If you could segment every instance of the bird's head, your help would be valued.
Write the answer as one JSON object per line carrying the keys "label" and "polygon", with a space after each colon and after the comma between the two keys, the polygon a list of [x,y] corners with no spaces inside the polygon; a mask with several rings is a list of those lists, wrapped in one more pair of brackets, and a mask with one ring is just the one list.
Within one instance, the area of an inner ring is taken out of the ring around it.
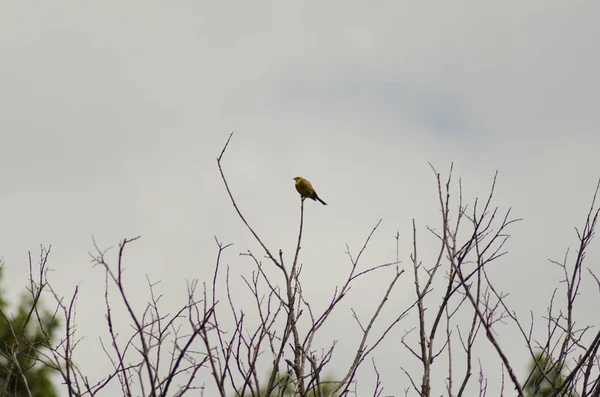
{"label": "bird's head", "polygon": [[303,179],[302,177],[295,177],[293,178],[296,183],[297,183]]}

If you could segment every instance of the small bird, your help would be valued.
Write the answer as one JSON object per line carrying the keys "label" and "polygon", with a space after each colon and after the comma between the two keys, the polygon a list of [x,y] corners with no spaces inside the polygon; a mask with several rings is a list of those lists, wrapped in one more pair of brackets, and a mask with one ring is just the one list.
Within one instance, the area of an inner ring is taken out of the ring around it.
{"label": "small bird", "polygon": [[303,198],[309,197],[313,200],[318,201],[324,205],[328,205],[324,201],[319,198],[316,192],[309,181],[301,177],[294,177],[296,189]]}

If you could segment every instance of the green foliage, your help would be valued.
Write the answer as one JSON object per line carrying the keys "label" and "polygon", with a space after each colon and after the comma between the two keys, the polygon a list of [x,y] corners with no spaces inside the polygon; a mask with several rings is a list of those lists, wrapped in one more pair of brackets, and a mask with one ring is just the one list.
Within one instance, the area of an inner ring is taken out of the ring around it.
{"label": "green foliage", "polygon": [[[541,352],[536,354],[536,355],[530,366],[530,372],[531,376],[525,386],[525,390],[528,397],[547,397],[552,395],[557,389],[561,387],[565,380],[562,372],[562,368],[553,363],[552,359],[543,352]],[[567,394],[559,394],[562,396],[570,396]]]}
{"label": "green foliage", "polygon": [[[9,311],[8,304],[3,297],[4,293],[0,289],[0,396],[18,396],[51,397],[58,396],[50,378],[53,370],[49,367],[39,363],[40,351],[49,344],[57,328],[58,324],[52,313],[43,310],[39,307],[40,301],[35,302],[31,296],[23,296],[14,312]],[[0,262],[0,282],[2,278],[2,267]],[[35,310],[37,305],[37,315]]]}
{"label": "green foliage", "polygon": [[[293,385],[292,380],[289,374],[279,375],[275,384],[275,389],[271,392],[271,396],[283,396],[288,397],[293,396]],[[310,397],[337,397],[337,394],[332,393],[333,390],[332,383],[329,379],[326,379],[321,382],[319,389],[313,387],[309,390],[308,390],[306,395]],[[264,386],[258,391],[258,396],[266,396],[266,386]],[[262,384],[265,385],[268,383],[268,379]],[[246,395],[250,396],[250,393],[246,393]]]}

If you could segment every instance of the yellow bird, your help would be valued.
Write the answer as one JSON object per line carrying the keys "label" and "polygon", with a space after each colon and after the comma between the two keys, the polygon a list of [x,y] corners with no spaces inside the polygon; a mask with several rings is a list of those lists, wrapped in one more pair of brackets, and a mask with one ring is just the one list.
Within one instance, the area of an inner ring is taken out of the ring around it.
{"label": "yellow bird", "polygon": [[297,190],[303,199],[307,197],[313,200],[318,201],[324,205],[328,205],[324,201],[319,198],[316,192],[309,181],[301,177],[294,177],[296,190]]}

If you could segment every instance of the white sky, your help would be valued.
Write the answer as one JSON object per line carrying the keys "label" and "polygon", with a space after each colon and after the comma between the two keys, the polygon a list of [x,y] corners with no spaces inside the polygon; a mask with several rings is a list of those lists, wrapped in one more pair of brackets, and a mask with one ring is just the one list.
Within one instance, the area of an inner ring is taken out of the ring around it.
{"label": "white sky", "polygon": [[[495,264],[498,283],[525,317],[531,308],[540,317],[561,273],[547,259],[562,259],[567,248],[577,246],[573,226],[582,226],[600,171],[599,53],[598,48],[600,3],[589,1],[532,1],[487,2],[456,1],[432,5],[425,2],[222,2],[182,1],[0,2],[0,176],[0,252],[5,264],[4,287],[13,302],[27,283],[27,252],[51,243],[51,282],[67,296],[79,283],[78,322],[83,341],[78,360],[94,375],[109,370],[96,341],[104,334],[103,272],[92,267],[87,253],[93,250],[92,234],[101,248],[116,246],[123,237],[143,236],[128,252],[126,277],[132,282],[131,294],[140,307],[147,297],[143,274],[160,281],[167,311],[183,303],[186,279],[209,280],[216,256],[215,235],[224,243],[236,243],[225,258],[234,273],[249,275],[253,265],[237,253],[259,249],[235,214],[220,180],[215,160],[231,131],[236,132],[224,160],[226,173],[242,210],[272,250],[283,249],[290,261],[297,233],[298,199],[291,179],[299,174],[311,180],[328,207],[308,202],[303,254],[305,289],[322,306],[347,271],[346,242],[355,253],[379,218],[384,220],[365,259],[374,265],[395,259],[394,234],[400,231],[400,256],[408,270],[411,241],[411,219],[415,218],[423,238],[423,260],[430,260],[425,224],[436,225],[438,213],[435,182],[428,161],[445,174],[453,161],[467,198],[485,195],[498,169],[497,204],[525,220],[513,226],[508,255]],[[356,336],[350,306],[368,313],[387,278],[382,275],[357,286],[323,338],[323,346],[340,337],[340,328]],[[399,369],[399,362],[413,363],[398,340],[414,323],[401,324],[377,357],[387,395],[399,395],[409,384]],[[387,315],[409,304],[412,280],[408,271]],[[581,310],[587,321],[597,320],[595,285],[588,284],[591,300]],[[523,371],[528,362],[518,349],[523,343],[517,339],[508,351]],[[370,391],[372,372],[368,363],[361,374],[365,393]],[[587,265],[597,268],[600,250],[592,244]]]}

